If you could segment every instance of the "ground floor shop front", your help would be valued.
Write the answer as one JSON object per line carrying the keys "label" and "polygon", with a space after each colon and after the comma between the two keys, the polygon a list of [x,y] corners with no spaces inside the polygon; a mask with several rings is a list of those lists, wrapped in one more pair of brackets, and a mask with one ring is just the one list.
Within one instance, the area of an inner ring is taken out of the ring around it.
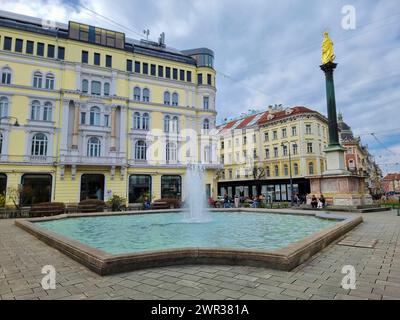
{"label": "ground floor shop front", "polygon": [[[190,189],[186,184],[185,178],[186,168],[182,167],[168,168],[161,168],[147,167],[139,168],[87,166],[20,166],[0,166],[0,194],[5,200],[2,205],[13,206],[13,200],[24,206],[29,206],[36,203],[51,202],[77,203],[82,200],[89,199],[109,200],[114,194],[126,198],[126,203],[143,203],[146,198],[152,200],[163,198],[177,198],[183,201]],[[204,189],[208,197],[216,196],[215,170],[205,170]],[[16,194],[20,196],[16,200]],[[0,196],[0,207],[2,202]]]}
{"label": "ground floor shop front", "polygon": [[293,192],[291,192],[291,185],[289,179],[263,180],[246,180],[230,181],[218,182],[218,195],[222,196],[226,193],[229,197],[242,196],[246,198],[252,198],[258,195],[262,195],[267,199],[274,201],[291,201],[292,194],[307,195],[310,191],[310,184],[309,180],[302,178],[298,179],[293,179]]}

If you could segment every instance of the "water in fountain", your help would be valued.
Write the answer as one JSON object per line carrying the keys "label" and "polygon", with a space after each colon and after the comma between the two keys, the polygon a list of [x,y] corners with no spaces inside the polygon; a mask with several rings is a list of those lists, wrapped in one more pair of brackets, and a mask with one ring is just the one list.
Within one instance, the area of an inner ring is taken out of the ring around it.
{"label": "water in fountain", "polygon": [[205,169],[203,165],[199,164],[189,164],[187,167],[185,179],[185,188],[186,192],[185,205],[188,210],[185,210],[184,217],[184,222],[195,223],[207,222],[211,220],[210,216],[208,213],[206,196],[204,180]]}

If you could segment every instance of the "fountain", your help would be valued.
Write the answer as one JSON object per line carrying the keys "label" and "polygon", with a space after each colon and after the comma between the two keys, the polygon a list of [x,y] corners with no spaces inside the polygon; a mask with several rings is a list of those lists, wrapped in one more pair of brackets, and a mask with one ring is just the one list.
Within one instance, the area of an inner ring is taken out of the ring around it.
{"label": "fountain", "polygon": [[185,210],[184,215],[184,222],[193,223],[202,223],[211,221],[210,215],[208,214],[206,194],[205,191],[204,176],[205,170],[204,166],[198,163],[194,164],[188,164],[186,172],[185,181],[186,198],[185,199],[185,207],[189,210]]}

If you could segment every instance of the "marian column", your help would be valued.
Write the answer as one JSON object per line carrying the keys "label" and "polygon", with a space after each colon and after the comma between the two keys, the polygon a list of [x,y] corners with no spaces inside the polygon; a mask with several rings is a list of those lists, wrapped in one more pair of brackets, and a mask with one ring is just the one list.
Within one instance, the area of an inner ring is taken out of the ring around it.
{"label": "marian column", "polygon": [[365,178],[361,176],[355,175],[346,170],[344,153],[345,149],[340,145],[337,120],[333,72],[338,65],[334,62],[335,56],[333,50],[333,44],[327,32],[325,32],[322,47],[322,64],[320,67],[325,74],[327,105],[328,122],[329,128],[329,142],[328,146],[325,150],[327,165],[327,170],[320,175],[309,176],[311,192],[308,196],[324,194],[329,204],[339,207],[346,207],[361,208],[362,206],[372,204],[372,199],[366,190]]}
{"label": "marian column", "polygon": [[327,108],[328,119],[329,139],[328,147],[325,151],[327,159],[327,170],[323,174],[344,174],[348,173],[344,161],[344,155],[345,149],[340,145],[337,120],[336,107],[333,73],[333,71],[338,65],[332,61],[336,58],[333,51],[333,44],[329,37],[327,32],[325,32],[322,47],[322,64],[320,67],[325,73]]}

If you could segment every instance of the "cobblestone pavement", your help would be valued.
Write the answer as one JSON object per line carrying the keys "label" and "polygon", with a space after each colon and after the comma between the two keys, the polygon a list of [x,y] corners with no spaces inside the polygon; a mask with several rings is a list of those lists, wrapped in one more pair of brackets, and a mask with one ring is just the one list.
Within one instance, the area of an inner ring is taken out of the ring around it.
{"label": "cobblestone pavement", "polygon": [[[374,239],[379,239],[374,248],[365,248],[340,245],[335,242],[292,271],[288,272],[262,268],[235,266],[180,266],[155,268],[101,277],[25,232],[14,225],[14,220],[0,220],[0,299],[226,299],[400,299],[400,220],[395,211],[381,213],[367,213],[363,215],[365,222],[346,235],[354,240],[360,239],[364,242],[370,242]],[[41,270],[44,265],[54,265],[57,272],[57,286],[55,290],[44,291],[41,286]],[[356,290],[345,290],[341,288],[341,281],[344,275],[340,271],[344,265],[353,265],[357,270]]]}

